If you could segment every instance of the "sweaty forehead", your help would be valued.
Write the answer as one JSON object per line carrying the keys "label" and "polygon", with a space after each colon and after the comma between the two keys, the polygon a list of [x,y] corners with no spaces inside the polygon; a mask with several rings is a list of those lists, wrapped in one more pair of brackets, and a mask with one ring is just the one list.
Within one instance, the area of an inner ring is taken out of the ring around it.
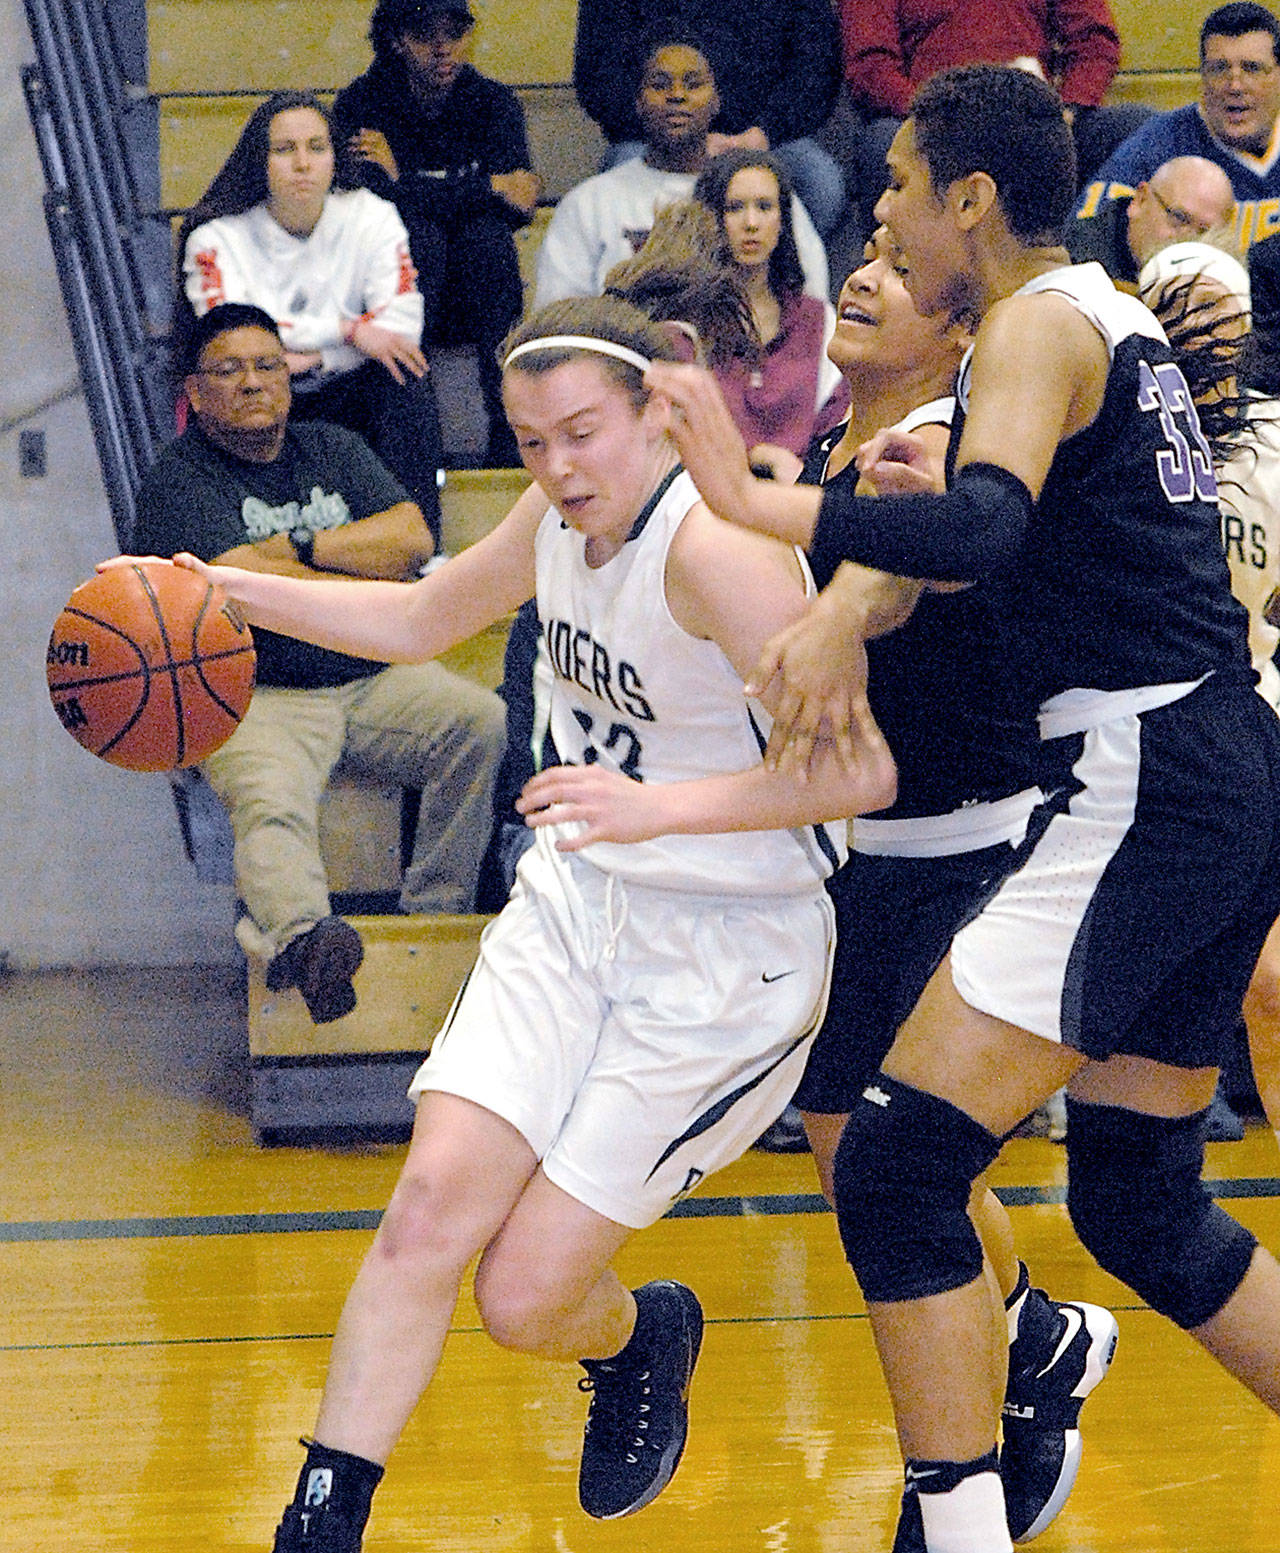
{"label": "sweaty forehead", "polygon": [[1213,58],[1254,59],[1270,63],[1275,62],[1277,57],[1274,41],[1271,34],[1264,29],[1237,35],[1209,34],[1205,37],[1203,57],[1206,61]]}
{"label": "sweaty forehead", "polygon": [[328,126],[323,115],[313,108],[305,106],[281,110],[273,116],[270,123],[270,137],[272,141],[323,136],[328,138]]}
{"label": "sweaty forehead", "polygon": [[685,44],[667,44],[655,49],[645,63],[643,77],[646,81],[654,75],[685,75],[693,73],[710,74],[710,66],[705,57],[693,46]]}

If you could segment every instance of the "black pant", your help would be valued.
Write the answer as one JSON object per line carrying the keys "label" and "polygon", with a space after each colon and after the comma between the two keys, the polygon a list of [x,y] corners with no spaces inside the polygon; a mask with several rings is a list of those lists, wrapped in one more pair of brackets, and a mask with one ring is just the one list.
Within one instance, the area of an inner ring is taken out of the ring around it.
{"label": "black pant", "polygon": [[409,376],[399,385],[379,362],[371,361],[333,378],[311,392],[295,392],[291,413],[299,419],[330,421],[362,435],[420,507],[436,541],[440,544],[441,522],[437,474],[442,462],[442,443],[434,387],[429,373],[420,378]]}
{"label": "black pant", "polygon": [[502,407],[500,369],[496,357],[500,344],[519,319],[523,309],[523,288],[513,234],[507,222],[497,212],[463,211],[447,220],[433,220],[420,215],[411,222],[406,218],[419,287],[425,300],[426,316],[423,339],[428,346],[476,345],[479,379],[490,429],[488,459],[491,464],[513,466],[520,462]]}

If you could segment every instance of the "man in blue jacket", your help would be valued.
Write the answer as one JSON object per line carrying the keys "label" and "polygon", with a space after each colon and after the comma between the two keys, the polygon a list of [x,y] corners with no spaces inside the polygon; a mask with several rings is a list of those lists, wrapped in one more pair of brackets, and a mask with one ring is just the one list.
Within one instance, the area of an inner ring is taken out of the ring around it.
{"label": "man in blue jacket", "polygon": [[1236,229],[1241,249],[1280,230],[1280,137],[1276,134],[1280,112],[1280,19],[1254,0],[1236,0],[1211,12],[1202,25],[1200,40],[1200,101],[1154,116],[1118,148],[1085,191],[1077,216],[1092,219],[1106,200],[1129,197],[1165,163],[1177,157],[1201,157],[1217,163],[1229,176],[1236,201]]}

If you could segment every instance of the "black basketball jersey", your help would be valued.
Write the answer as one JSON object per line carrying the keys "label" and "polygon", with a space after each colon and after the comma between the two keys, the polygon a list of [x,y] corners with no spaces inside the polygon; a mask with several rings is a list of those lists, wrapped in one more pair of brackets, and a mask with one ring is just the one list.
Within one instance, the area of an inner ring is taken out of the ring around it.
{"label": "black basketball jersey", "polygon": [[[898,772],[897,798],[893,806],[874,815],[876,819],[901,819],[947,814],[964,806],[1003,798],[1028,786],[1036,737],[1033,706],[1009,675],[1009,664],[989,589],[981,584],[952,593],[926,591],[905,624],[867,643],[869,704],[895,758]],[[844,432],[841,426],[812,443],[800,478],[803,483],[822,484],[829,454]],[[951,401],[946,401],[925,423],[944,424],[949,417]],[[852,465],[834,479],[857,481],[857,471]],[[903,427],[922,422],[910,416]]]}
{"label": "black basketball jersey", "polygon": [[[1092,424],[1059,446],[1016,562],[991,584],[1013,652],[1037,704],[1074,687],[1113,690],[1194,680],[1213,670],[1249,674],[1246,613],[1233,597],[1221,541],[1212,458],[1187,387],[1157,320],[1137,299],[1117,291],[1097,263],[1049,271],[1021,291],[1053,292],[1069,299],[1104,337],[1111,353],[1111,368],[1100,413]],[[958,409],[952,435],[953,455],[963,427],[970,363],[967,357],[958,382]]]}

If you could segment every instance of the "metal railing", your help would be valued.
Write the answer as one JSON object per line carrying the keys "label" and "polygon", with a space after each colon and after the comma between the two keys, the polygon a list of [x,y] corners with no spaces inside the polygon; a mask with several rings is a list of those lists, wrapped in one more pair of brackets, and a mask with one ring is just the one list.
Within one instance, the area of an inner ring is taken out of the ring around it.
{"label": "metal railing", "polygon": [[147,296],[165,291],[147,283],[147,243],[154,238],[156,212],[140,200],[125,141],[125,119],[147,95],[133,86],[124,72],[101,0],[24,0],[37,63],[22,68],[22,81],[46,185],[45,214],[100,464],[118,538],[126,548],[134,526],[134,493],[160,442],[173,431],[172,400],[164,361],[169,318],[153,316]]}

